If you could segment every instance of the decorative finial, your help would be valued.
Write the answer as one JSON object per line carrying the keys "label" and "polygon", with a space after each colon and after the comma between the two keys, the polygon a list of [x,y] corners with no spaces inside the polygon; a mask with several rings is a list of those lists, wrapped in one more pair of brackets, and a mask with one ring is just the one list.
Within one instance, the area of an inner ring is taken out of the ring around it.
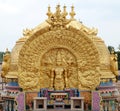
{"label": "decorative finial", "polygon": [[64,4],[63,9],[63,11],[66,12],[66,6]]}
{"label": "decorative finial", "polygon": [[56,16],[58,20],[61,15],[60,5],[58,4],[56,7],[56,12],[55,14]]}
{"label": "decorative finial", "polygon": [[48,13],[47,11],[48,18],[50,18],[52,14],[51,11],[51,9],[49,8],[51,8],[49,4],[48,9]]}
{"label": "decorative finial", "polygon": [[64,4],[63,11],[63,15],[65,19],[68,14],[66,10],[66,6]]}
{"label": "decorative finial", "polygon": [[74,19],[74,17],[76,14],[74,11],[74,6],[72,4],[71,8],[71,12],[70,13],[71,19]]}

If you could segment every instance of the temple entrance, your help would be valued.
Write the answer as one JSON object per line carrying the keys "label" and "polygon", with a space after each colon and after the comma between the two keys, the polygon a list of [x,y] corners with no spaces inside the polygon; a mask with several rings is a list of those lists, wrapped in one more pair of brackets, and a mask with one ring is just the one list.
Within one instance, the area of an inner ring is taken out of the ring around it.
{"label": "temple entrance", "polygon": [[57,91],[45,88],[43,89],[41,89],[39,93],[39,95],[40,96],[36,97],[33,98],[34,102],[34,110],[39,110],[54,111],[58,110],[63,111],[69,110],[76,111],[74,110],[84,111],[84,97],[80,97],[80,91],[79,93],[78,89],[72,89],[74,88],[64,90],[60,90],[58,91],[57,89]]}

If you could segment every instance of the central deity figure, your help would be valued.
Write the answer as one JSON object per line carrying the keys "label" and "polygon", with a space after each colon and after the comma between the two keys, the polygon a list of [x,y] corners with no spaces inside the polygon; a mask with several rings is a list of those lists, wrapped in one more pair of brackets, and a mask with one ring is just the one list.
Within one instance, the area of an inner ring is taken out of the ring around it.
{"label": "central deity figure", "polygon": [[55,88],[53,89],[57,90],[63,90],[64,88],[68,88],[67,72],[67,69],[64,67],[63,67],[61,55],[62,54],[58,53],[56,59],[56,65],[53,69],[52,67],[51,73],[50,86],[51,89]]}

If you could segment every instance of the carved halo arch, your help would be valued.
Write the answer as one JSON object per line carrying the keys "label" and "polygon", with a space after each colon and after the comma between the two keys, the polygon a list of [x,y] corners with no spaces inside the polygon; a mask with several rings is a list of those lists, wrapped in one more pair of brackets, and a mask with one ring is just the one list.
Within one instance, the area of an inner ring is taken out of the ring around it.
{"label": "carved halo arch", "polygon": [[[99,59],[99,55],[97,49],[91,39],[85,34],[80,31],[69,29],[62,29],[60,30],[40,30],[30,36],[21,49],[19,55],[19,60],[18,65],[19,63],[19,69],[24,72],[25,71],[29,71],[33,72],[36,70],[34,70],[35,68],[40,66],[40,60],[45,53],[51,49],[56,48],[64,48],[71,52],[76,58],[77,59],[77,63],[78,69],[76,70],[81,70],[81,67],[82,67],[86,66],[86,70],[84,67],[82,70],[84,71],[89,70],[93,70],[97,67],[99,67],[99,63],[100,63]],[[71,87],[78,87],[78,77],[75,78],[77,82],[72,85],[71,83]],[[45,84],[45,82],[43,86],[47,87],[46,86],[49,84]]]}

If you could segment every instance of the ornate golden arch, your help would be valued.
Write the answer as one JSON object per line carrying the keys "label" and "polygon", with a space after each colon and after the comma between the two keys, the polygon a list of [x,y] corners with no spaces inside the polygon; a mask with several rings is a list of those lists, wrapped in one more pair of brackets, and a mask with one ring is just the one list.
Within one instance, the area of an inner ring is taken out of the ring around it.
{"label": "ornate golden arch", "polygon": [[[24,72],[32,72],[34,76],[38,76],[39,80],[39,88],[43,86],[44,87],[49,87],[48,85],[49,83],[49,77],[42,77],[40,71],[41,71],[40,64],[40,60],[41,60],[43,55],[51,49],[53,50],[57,48],[64,48],[70,51],[76,57],[77,63],[77,72],[75,78],[71,78],[73,79],[73,83],[71,83],[70,87],[75,87],[81,89],[94,89],[99,83],[100,75],[98,69],[99,71],[99,55],[97,50],[95,46],[91,40],[87,37],[87,35],[79,31],[71,29],[52,30],[49,31],[49,29],[47,30],[41,30],[32,35],[25,43],[21,49],[20,51],[19,58],[19,65],[20,75],[19,73],[20,78],[19,81],[23,81],[20,79],[24,78],[23,74],[21,77],[21,73]],[[89,82],[90,86],[87,86],[84,82],[89,80],[86,80],[91,78],[85,78],[86,74],[89,77],[96,76],[96,82],[93,77],[91,81],[90,79]],[[21,82],[19,82],[21,86],[22,86],[24,90],[26,86]],[[42,79],[47,79],[48,81],[48,83],[47,83],[43,82],[45,80]],[[36,85],[35,90],[38,90],[37,87]],[[36,74],[36,73],[40,73],[37,75]],[[42,82],[45,83],[43,85]],[[94,72],[98,71],[97,72],[97,73]],[[33,80],[33,78],[30,79]]]}

